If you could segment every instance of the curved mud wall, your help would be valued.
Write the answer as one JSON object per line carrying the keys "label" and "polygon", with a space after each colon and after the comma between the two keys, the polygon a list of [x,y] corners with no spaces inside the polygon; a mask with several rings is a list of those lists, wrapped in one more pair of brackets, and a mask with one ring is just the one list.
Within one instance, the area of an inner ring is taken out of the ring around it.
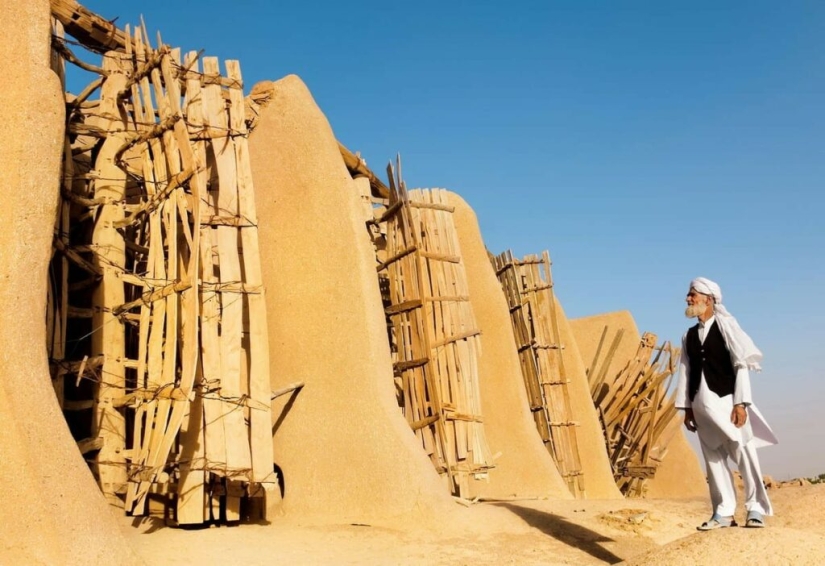
{"label": "curved mud wall", "polygon": [[[694,451],[688,442],[683,428],[673,436],[668,446],[668,451],[653,480],[647,482],[646,498],[686,498],[707,495],[707,488],[703,469]],[[636,353],[641,337],[631,313],[627,311],[618,311],[570,320],[581,353],[587,365],[591,364],[604,327],[608,325],[608,332],[602,351],[602,357],[618,330],[624,329],[624,333],[608,370],[610,376],[617,374]],[[677,418],[682,419],[681,411]]]}
{"label": "curved mud wall", "polygon": [[507,303],[483,242],[475,213],[459,195],[448,193],[450,204],[455,207],[454,219],[468,282],[471,303],[481,335],[481,354],[479,362],[479,376],[485,433],[491,452],[499,455],[487,481],[472,482],[471,487],[475,495],[494,498],[543,496],[558,499],[568,499],[572,497],[559,473],[551,455],[543,445],[530,412]]}
{"label": "curved mud wall", "polygon": [[378,285],[375,254],[366,229],[361,197],[343,162],[331,127],[302,81],[293,75],[276,82],[256,85],[256,92],[269,91],[269,103],[263,106],[249,145],[255,188],[269,331],[272,388],[277,389],[297,380],[306,385],[292,400],[278,403],[272,408],[276,419],[274,440],[275,460],[283,473],[285,492],[282,509],[290,515],[327,522],[383,523],[415,514],[423,517],[439,515],[444,506],[455,507],[445,483],[440,480],[402,415],[395,397],[386,325]]}
{"label": "curved mud wall", "polygon": [[3,62],[4,85],[0,92],[0,122],[5,127],[0,142],[0,184],[6,197],[0,211],[0,474],[5,484],[0,490],[0,564],[133,564],[137,562],[119,530],[114,514],[123,512],[108,507],[69,432],[50,381],[46,350],[45,318],[47,274],[58,195],[64,128],[64,98],[57,76],[49,69],[50,45],[49,1],[45,0],[7,0],[0,9],[0,58]]}

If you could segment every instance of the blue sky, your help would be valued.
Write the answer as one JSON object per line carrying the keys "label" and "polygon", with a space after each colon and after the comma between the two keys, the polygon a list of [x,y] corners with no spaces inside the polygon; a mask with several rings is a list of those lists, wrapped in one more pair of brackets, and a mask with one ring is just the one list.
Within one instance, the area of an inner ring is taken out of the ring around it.
{"label": "blue sky", "polygon": [[763,471],[782,479],[825,472],[825,435],[820,411],[825,404],[822,361],[825,315],[820,293],[825,286],[823,195],[825,159],[825,3],[814,1],[648,2],[458,1],[393,3],[371,1],[283,3],[252,1],[190,3],[152,0],[135,3],[86,0],[86,6],[123,26],[144,16],[151,33],[161,30],[165,43],[240,61],[247,90],[257,81],[296,73],[306,82],[340,140],[382,175],[387,162],[400,151],[408,187],[445,187],[461,194],[476,210],[487,247],[495,253],[511,248],[517,256],[550,249],[557,292],[570,318],[621,309],[631,309],[640,328],[677,342],[689,323],[682,315],[687,284],[701,274],[721,283],[726,305],[765,353],[764,371],[753,379],[756,400],[783,443],[761,451]]}

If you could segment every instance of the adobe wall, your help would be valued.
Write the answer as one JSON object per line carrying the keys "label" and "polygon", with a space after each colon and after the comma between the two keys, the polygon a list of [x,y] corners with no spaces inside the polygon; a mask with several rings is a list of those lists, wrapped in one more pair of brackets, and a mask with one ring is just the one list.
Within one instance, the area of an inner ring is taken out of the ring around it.
{"label": "adobe wall", "polygon": [[[685,437],[684,427],[673,436],[668,446],[668,451],[653,480],[647,482],[646,498],[685,498],[708,495],[703,468],[696,454]],[[627,311],[617,311],[571,320],[570,324],[576,336],[577,342],[586,364],[591,364],[604,326],[609,326],[600,357],[604,356],[618,329],[624,329],[624,333],[608,370],[608,375],[616,375],[636,353],[641,337],[631,313]],[[677,417],[681,420],[682,416],[681,411]]]}
{"label": "adobe wall", "polygon": [[6,199],[0,210],[0,383],[0,476],[5,484],[0,491],[0,564],[137,564],[120,531],[114,515],[123,511],[109,508],[71,437],[51,384],[46,353],[45,315],[47,291],[47,274],[58,195],[64,128],[64,106],[62,90],[57,77],[49,68],[50,46],[49,0],[7,0],[0,5],[0,57],[3,62],[4,85],[0,92],[0,121],[4,129],[0,142],[0,183]]}
{"label": "adobe wall", "polygon": [[551,455],[543,445],[530,412],[507,303],[484,244],[475,213],[458,194],[448,193],[449,203],[455,207],[454,218],[461,254],[467,276],[471,303],[481,335],[481,354],[479,362],[480,392],[486,437],[492,454],[500,454],[489,474],[489,481],[470,483],[475,495],[493,498],[541,496],[559,499],[571,499],[571,494],[560,475]]}
{"label": "adobe wall", "polygon": [[320,521],[375,524],[413,516],[424,518],[440,515],[444,509],[457,507],[400,412],[395,395],[386,324],[378,286],[375,254],[365,226],[360,195],[343,162],[332,129],[303,82],[294,75],[278,81],[256,85],[256,91],[270,89],[270,101],[263,107],[249,144],[254,179],[269,330],[272,388],[276,389],[294,381],[303,381],[305,386],[280,418],[283,402],[273,406],[275,419],[280,419],[274,437],[275,462],[282,468],[285,485],[283,508],[288,515]]}

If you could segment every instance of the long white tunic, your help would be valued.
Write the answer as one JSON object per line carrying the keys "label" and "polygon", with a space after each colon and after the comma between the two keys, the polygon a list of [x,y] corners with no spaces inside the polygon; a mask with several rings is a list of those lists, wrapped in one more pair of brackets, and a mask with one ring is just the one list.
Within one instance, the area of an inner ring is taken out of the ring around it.
{"label": "long white tunic", "polygon": [[[756,447],[776,444],[777,440],[764,418],[752,402],[749,371],[746,365],[733,360],[734,366],[737,371],[734,394],[721,397],[709,389],[702,374],[699,389],[692,402],[689,397],[688,390],[689,363],[686,348],[686,332],[682,339],[682,348],[680,362],[680,371],[675,401],[675,407],[682,409],[692,408],[697,429],[701,442],[712,448],[717,448],[724,443],[732,441],[744,445],[753,440]],[[748,407],[748,418],[744,426],[737,428],[731,421],[731,415],[734,405],[743,403]],[[716,319],[712,317],[699,326],[699,339],[703,343],[708,330]]]}

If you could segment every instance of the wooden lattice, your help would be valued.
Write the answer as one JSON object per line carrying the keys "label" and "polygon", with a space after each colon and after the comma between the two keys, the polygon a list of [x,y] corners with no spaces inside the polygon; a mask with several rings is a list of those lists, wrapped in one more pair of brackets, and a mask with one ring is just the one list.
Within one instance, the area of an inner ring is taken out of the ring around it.
{"label": "wooden lattice", "polygon": [[386,257],[378,266],[379,274],[385,275],[388,303],[386,313],[389,320],[394,357],[394,368],[404,415],[439,473],[448,479],[452,494],[466,498],[469,492],[469,478],[484,479],[492,464],[482,422],[478,381],[479,334],[469,299],[466,277],[452,216],[453,207],[447,204],[445,192],[439,189],[406,191],[400,176],[391,183],[388,207],[379,220],[386,223]]}
{"label": "wooden lattice", "polygon": [[568,388],[569,380],[564,367],[563,345],[560,339],[550,267],[550,259],[546,250],[541,257],[530,255],[521,260],[515,260],[508,250],[493,259],[493,264],[507,299],[530,409],[541,438],[552,455],[560,472],[572,494],[582,498],[586,496],[583,471],[581,466],[576,428],[578,424],[573,418]]}
{"label": "wooden lattice", "polygon": [[[78,97],[67,96],[67,134],[60,215],[57,221],[50,301],[50,353],[56,392],[82,450],[90,459],[105,496],[134,515],[144,514],[150,493],[174,499],[177,522],[195,524],[218,518],[239,519],[242,496],[258,496],[274,485],[267,329],[241,75],[237,61],[226,61],[226,76],[221,76],[217,59],[190,52],[182,63],[179,51],[160,42],[153,49],[144,26],[119,30],[70,1],[52,0],[53,14],[91,50],[106,50],[101,68],[82,63],[83,68],[100,74]],[[54,42],[56,55],[65,60],[79,62],[58,34]]]}

